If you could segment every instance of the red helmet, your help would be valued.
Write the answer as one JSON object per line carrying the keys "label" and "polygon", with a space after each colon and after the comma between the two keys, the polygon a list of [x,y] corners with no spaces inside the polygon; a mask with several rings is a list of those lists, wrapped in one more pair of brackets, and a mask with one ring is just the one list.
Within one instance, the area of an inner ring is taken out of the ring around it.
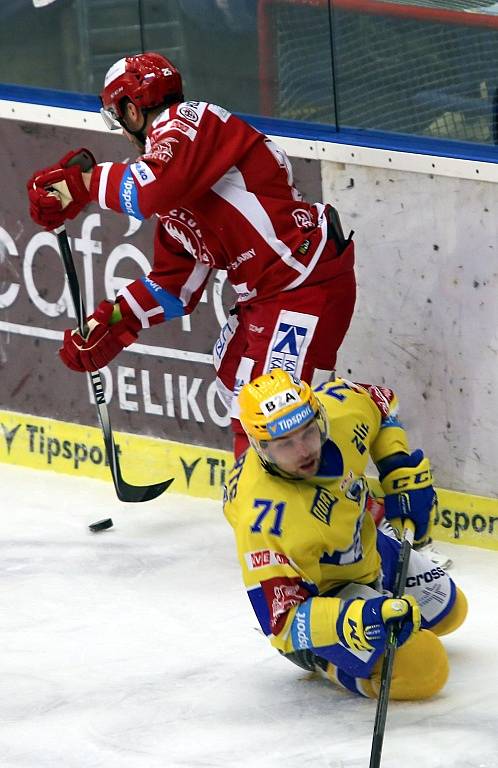
{"label": "red helmet", "polygon": [[122,127],[123,114],[122,107],[123,99],[130,99],[138,109],[149,109],[162,105],[166,100],[171,99],[170,104],[183,99],[181,74],[171,62],[161,55],[156,53],[144,53],[120,59],[109,69],[105,77],[104,88],[101,94],[102,109],[101,113],[107,126],[112,129]]}

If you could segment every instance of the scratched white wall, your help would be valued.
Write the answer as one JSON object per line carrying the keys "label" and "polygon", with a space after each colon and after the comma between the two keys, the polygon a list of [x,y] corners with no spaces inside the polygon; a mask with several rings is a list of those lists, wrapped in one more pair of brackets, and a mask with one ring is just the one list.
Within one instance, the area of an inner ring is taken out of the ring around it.
{"label": "scratched white wall", "polygon": [[498,184],[328,162],[322,164],[323,200],[336,201],[345,227],[356,230],[358,293],[356,313],[338,359],[338,372],[354,380],[388,384],[397,391],[401,401],[401,416],[412,437],[412,448],[423,447],[431,458],[439,486],[486,495],[498,495]]}

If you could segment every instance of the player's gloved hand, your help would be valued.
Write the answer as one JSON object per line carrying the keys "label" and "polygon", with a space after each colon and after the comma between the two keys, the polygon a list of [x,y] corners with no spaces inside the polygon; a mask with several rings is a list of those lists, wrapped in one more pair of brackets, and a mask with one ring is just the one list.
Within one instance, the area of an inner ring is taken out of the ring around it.
{"label": "player's gloved hand", "polygon": [[95,164],[95,158],[89,150],[82,148],[67,153],[58,163],[35,172],[27,184],[31,218],[39,225],[46,229],[51,230],[61,226],[66,219],[73,219],[90,201],[90,195],[82,176],[84,171],[90,171]]}
{"label": "player's gloved hand", "polygon": [[[70,369],[80,372],[97,370],[105,366],[125,347],[136,341],[140,327],[139,321],[132,313],[125,301],[121,297],[118,301],[116,310],[114,304],[110,301],[105,300],[100,303],[93,314],[87,318],[88,332],[85,338],[76,330],[65,330],[63,345],[59,350],[59,355],[63,363]],[[111,322],[117,318],[117,322]]]}
{"label": "player's gloved hand", "polygon": [[414,523],[415,529],[414,537],[416,542],[423,540],[427,535],[432,507],[437,503],[437,497],[433,485],[433,479],[429,460],[425,458],[422,450],[417,449],[411,455],[400,453],[384,459],[377,464],[381,472],[379,479],[385,495],[385,517],[401,532],[406,518]]}
{"label": "player's gloved hand", "polygon": [[388,630],[388,624],[392,622],[399,622],[399,627],[396,644],[401,645],[420,629],[421,616],[420,609],[414,597],[405,594],[403,598],[397,599],[385,597],[380,597],[364,600],[359,598],[347,601],[342,604],[336,624],[337,633],[342,644],[354,650],[361,651],[372,651],[376,649],[384,649]]}

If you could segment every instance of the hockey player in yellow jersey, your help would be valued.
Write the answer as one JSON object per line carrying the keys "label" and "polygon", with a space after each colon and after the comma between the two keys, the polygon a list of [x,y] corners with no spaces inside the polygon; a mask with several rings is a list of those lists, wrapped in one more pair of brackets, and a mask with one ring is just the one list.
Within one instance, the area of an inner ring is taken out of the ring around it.
{"label": "hockey player in yellow jersey", "polygon": [[262,628],[274,647],[302,668],[324,672],[333,683],[370,698],[378,695],[383,653],[389,622],[400,622],[390,697],[397,699],[424,699],[437,693],[445,683],[449,672],[448,657],[439,637],[453,631],[464,622],[467,610],[466,598],[446,572],[413,549],[403,599],[391,599],[400,544],[397,538],[378,531],[366,507],[368,487],[365,475],[370,457],[375,463],[385,495],[385,515],[399,529],[408,518],[413,523],[416,541],[426,537],[431,510],[436,501],[430,464],[420,449],[410,453],[407,436],[397,416],[398,402],[393,390],[338,379],[314,389],[283,370],[275,369],[245,385],[239,395],[240,419],[252,445],[232,467],[225,489],[224,513],[234,530],[243,577],[249,597]]}

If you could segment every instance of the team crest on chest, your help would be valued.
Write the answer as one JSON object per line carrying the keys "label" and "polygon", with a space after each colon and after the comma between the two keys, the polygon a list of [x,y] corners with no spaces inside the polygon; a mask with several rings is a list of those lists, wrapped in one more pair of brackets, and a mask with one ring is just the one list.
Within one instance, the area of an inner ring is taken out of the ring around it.
{"label": "team crest on chest", "polygon": [[313,516],[326,525],[330,525],[332,511],[334,504],[339,500],[333,496],[324,488],[318,485],[317,488],[310,511]]}
{"label": "team crest on chest", "polygon": [[161,216],[161,222],[164,228],[169,235],[183,246],[184,249],[198,261],[211,267],[214,266],[214,259],[206,245],[200,228],[191,213],[186,209],[173,209],[167,215]]}
{"label": "team crest on chest", "polygon": [[350,500],[359,503],[364,493],[367,488],[367,483],[364,477],[357,477],[352,479],[349,485],[345,490],[345,497]]}

